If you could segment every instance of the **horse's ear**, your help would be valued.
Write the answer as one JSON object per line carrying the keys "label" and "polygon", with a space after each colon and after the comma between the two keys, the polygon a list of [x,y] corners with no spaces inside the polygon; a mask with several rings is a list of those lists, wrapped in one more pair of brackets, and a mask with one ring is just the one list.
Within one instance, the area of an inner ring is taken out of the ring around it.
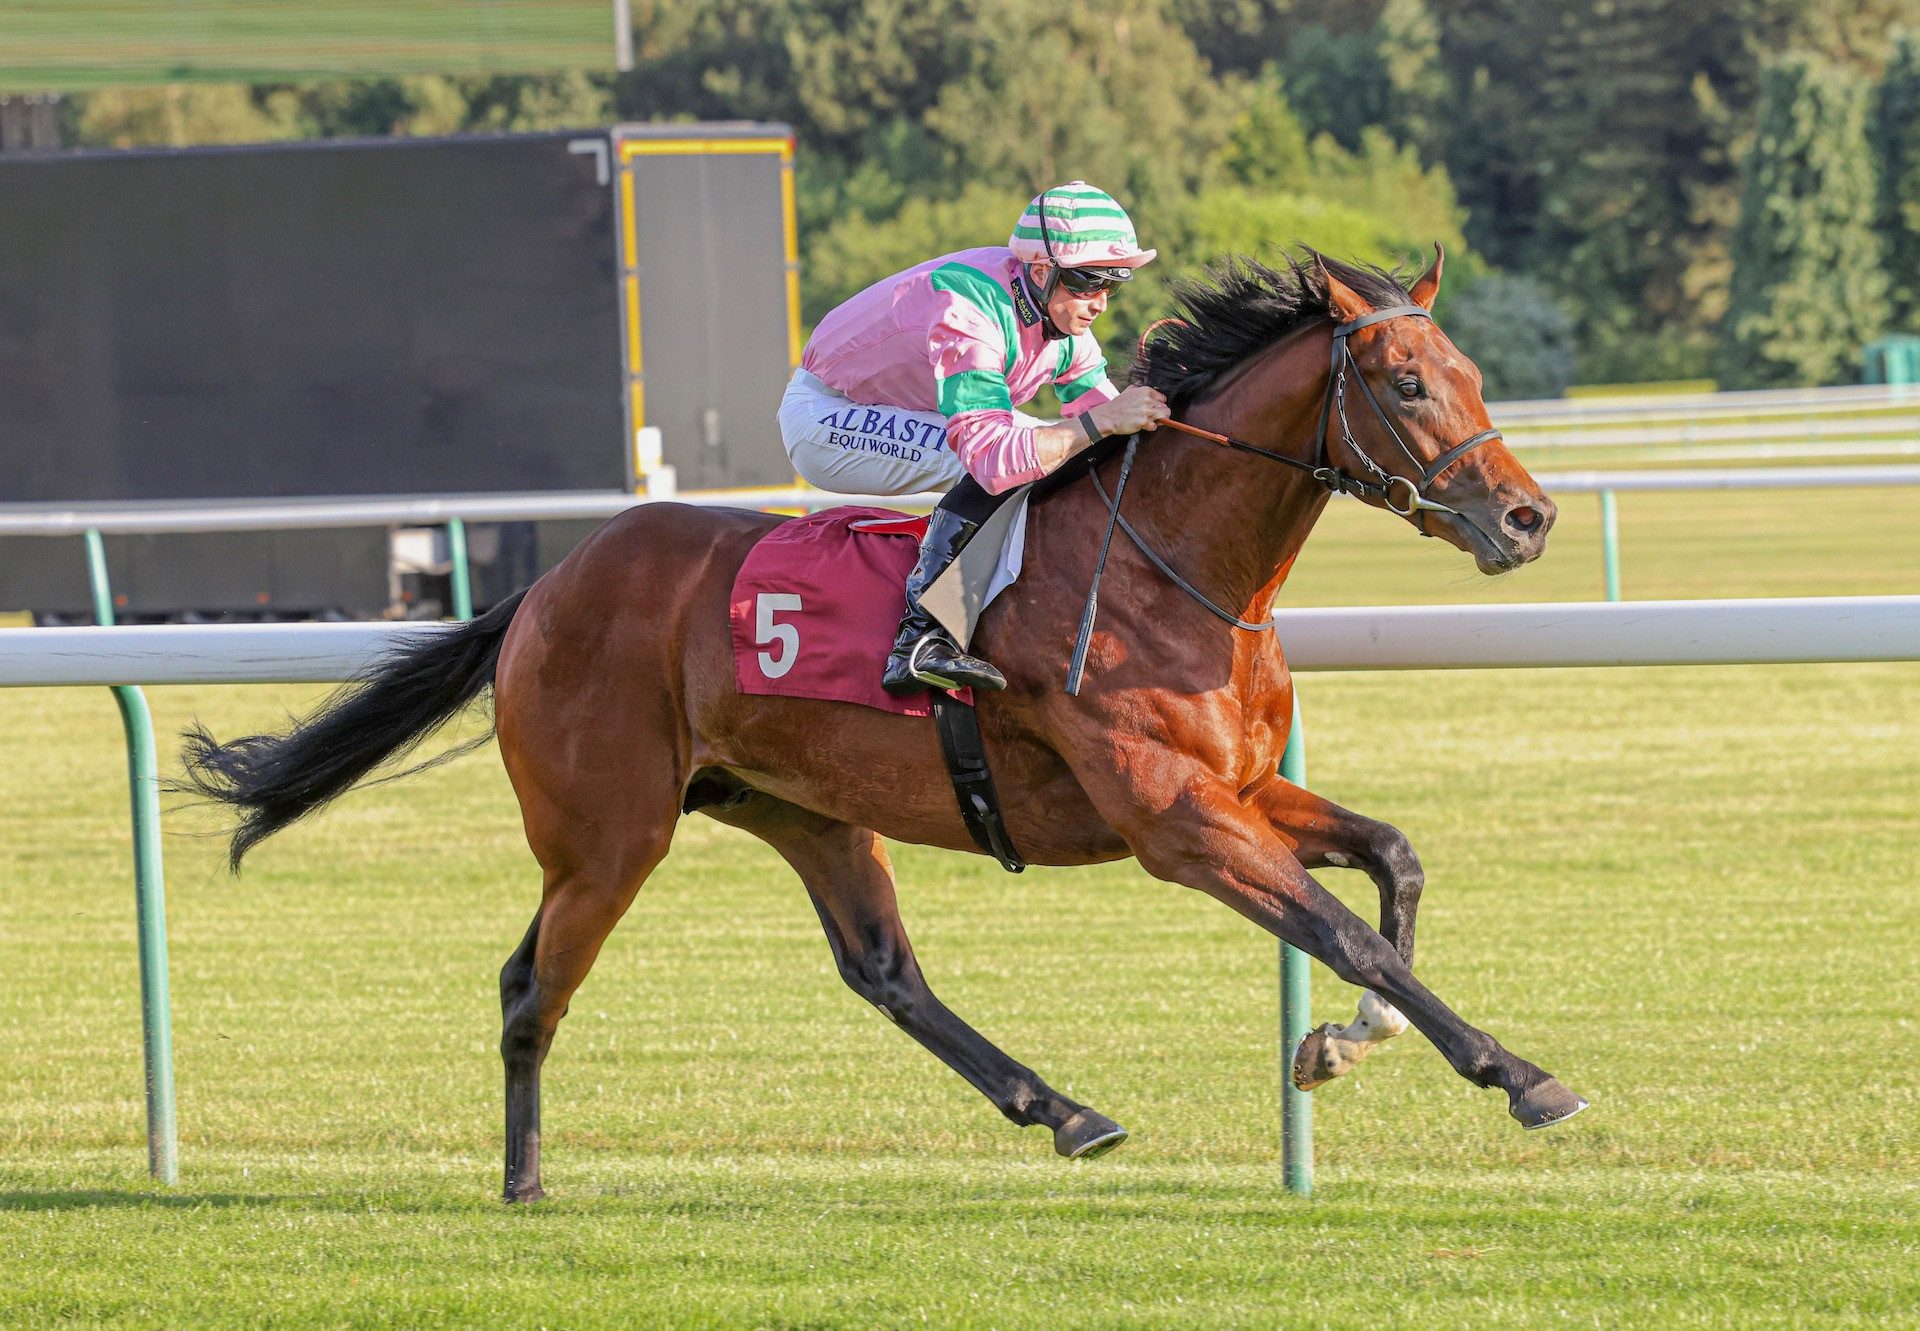
{"label": "horse's ear", "polygon": [[1434,304],[1441,282],[1444,257],[1444,247],[1437,241],[1435,247],[1435,258],[1429,269],[1414,283],[1409,293],[1413,302],[1430,311]]}
{"label": "horse's ear", "polygon": [[1372,312],[1372,306],[1343,282],[1322,262],[1319,268],[1326,286],[1330,311],[1338,323],[1351,322]]}

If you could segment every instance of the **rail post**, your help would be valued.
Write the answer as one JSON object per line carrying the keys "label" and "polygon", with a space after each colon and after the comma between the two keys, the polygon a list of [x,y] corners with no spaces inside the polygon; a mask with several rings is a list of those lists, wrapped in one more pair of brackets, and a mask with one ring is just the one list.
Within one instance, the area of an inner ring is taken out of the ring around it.
{"label": "rail post", "polygon": [[[1312,1103],[1308,1093],[1295,1088],[1290,1074],[1293,1054],[1310,1029],[1310,960],[1300,949],[1284,942],[1280,943],[1282,1127],[1284,1185],[1289,1192],[1302,1196],[1311,1196],[1313,1184],[1313,1140]],[[1280,776],[1297,785],[1305,787],[1305,743],[1298,698],[1296,691],[1288,740],[1280,765]]]}
{"label": "rail post", "polygon": [[[143,1042],[150,1175],[168,1185],[178,1183],[178,1154],[173,1071],[164,886],[156,750],[150,711],[141,688],[119,684],[111,688],[121,715],[127,748],[133,830],[139,964],[141,977]],[[115,621],[102,537],[97,527],[85,531],[89,578],[97,624],[111,627]]]}
{"label": "rail post", "polygon": [[446,526],[450,552],[450,574],[452,613],[455,619],[465,621],[473,618],[473,605],[466,533],[464,522],[460,517],[448,518]]}
{"label": "rail post", "polygon": [[1616,495],[1612,489],[1602,489],[1600,493],[1605,599],[1613,603],[1621,600],[1619,555],[1619,542]]}

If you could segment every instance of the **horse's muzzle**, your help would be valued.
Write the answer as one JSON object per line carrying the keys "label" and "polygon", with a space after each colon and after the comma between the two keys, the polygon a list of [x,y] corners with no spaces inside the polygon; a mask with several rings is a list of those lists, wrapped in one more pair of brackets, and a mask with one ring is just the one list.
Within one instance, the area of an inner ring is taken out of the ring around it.
{"label": "horse's muzzle", "polygon": [[1488,575],[1510,572],[1540,557],[1546,549],[1547,536],[1557,517],[1557,506],[1543,493],[1495,495],[1487,504],[1463,508],[1449,521],[1458,545],[1472,555],[1480,571]]}

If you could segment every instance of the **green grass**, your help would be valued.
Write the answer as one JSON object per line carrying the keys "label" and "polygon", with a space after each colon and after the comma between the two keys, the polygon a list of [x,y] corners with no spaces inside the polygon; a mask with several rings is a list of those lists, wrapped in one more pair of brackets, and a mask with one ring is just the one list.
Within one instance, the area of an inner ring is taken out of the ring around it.
{"label": "green grass", "polygon": [[[119,722],[104,690],[1,691],[0,1068],[0,1324],[671,1325],[1920,1326],[1920,908],[1915,898],[1920,665],[1311,676],[1302,682],[1314,786],[1406,829],[1429,866],[1420,971],[1450,1003],[1594,1100],[1592,1111],[1556,1132],[1525,1135],[1413,1034],[1318,1096],[1319,1189],[1310,1202],[1283,1193],[1278,1156],[1274,943],[1229,912],[1124,866],[1006,876],[977,859],[899,847],[903,910],[933,983],[956,1010],[1060,1086],[1134,1129],[1121,1153],[1077,1166],[1059,1161],[841,986],[800,886],[759,844],[695,817],[612,939],[563,1027],[547,1075],[547,1205],[499,1207],[496,971],[533,910],[538,878],[491,752],[346,801],[264,846],[236,883],[191,814],[169,814],[169,885],[183,1183],[168,1191],[143,1178],[136,972]],[[1899,494],[1739,516],[1629,498],[1628,589],[1686,594],[1912,590],[1914,545],[1854,535],[1914,530]],[[1597,577],[1572,504],[1546,567],[1490,584],[1378,514],[1338,505],[1300,567],[1296,602],[1590,595]],[[314,689],[155,690],[163,734],[197,714],[228,734],[307,703]],[[1355,994],[1318,973],[1316,1014],[1345,1020]],[[1796,527],[1793,539],[1735,539],[1751,523]],[[1328,883],[1368,911],[1365,883],[1333,871]]]}
{"label": "green grass", "polygon": [[[1628,599],[1899,594],[1920,592],[1920,486],[1878,489],[1624,493],[1618,497],[1623,593]],[[1490,581],[1477,573],[1467,558],[1440,540],[1423,540],[1402,521],[1346,500],[1330,504],[1285,589],[1284,602],[1297,605],[1594,600],[1604,598],[1598,496],[1564,495],[1546,556],[1531,566]]]}
{"label": "green grass", "polygon": [[602,0],[329,0],[325,5],[269,0],[10,0],[0,8],[0,89],[76,91],[105,86],[204,80],[262,82],[426,72],[512,72],[579,67],[610,69],[613,62],[612,8]]}

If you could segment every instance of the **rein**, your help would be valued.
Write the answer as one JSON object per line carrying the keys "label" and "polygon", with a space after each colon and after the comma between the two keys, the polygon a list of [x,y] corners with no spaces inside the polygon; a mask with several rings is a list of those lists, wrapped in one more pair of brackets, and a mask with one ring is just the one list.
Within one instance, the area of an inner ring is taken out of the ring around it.
{"label": "rein", "polygon": [[[1350,334],[1374,324],[1401,317],[1432,318],[1423,306],[1406,304],[1375,311],[1334,327],[1328,386],[1323,397],[1313,458],[1310,462],[1170,418],[1161,425],[1306,472],[1331,492],[1377,497],[1391,513],[1413,519],[1422,536],[1429,536],[1424,515],[1432,511],[1472,521],[1455,509],[1427,497],[1425,491],[1437,478],[1476,447],[1504,436],[1495,428],[1486,429],[1449,448],[1431,462],[1423,464],[1373,394],[1349,345]],[[1109,513],[1109,521],[1091,581],[1066,684],[1067,695],[1078,696],[1098,605],[1098,594],[1116,525],[1163,576],[1211,613],[1238,629],[1253,632],[1272,631],[1275,621],[1247,622],[1209,599],[1154,551],[1119,511],[1140,437],[1130,436],[1114,494],[1110,498],[1094,467],[1087,474]],[[1349,367],[1377,417],[1419,475],[1415,477],[1387,471],[1357,444],[1346,410],[1346,386]],[[1331,425],[1337,414],[1344,446],[1373,479],[1367,479],[1332,464],[1328,445]],[[1142,333],[1140,359],[1144,363],[1147,340],[1157,323]]]}

